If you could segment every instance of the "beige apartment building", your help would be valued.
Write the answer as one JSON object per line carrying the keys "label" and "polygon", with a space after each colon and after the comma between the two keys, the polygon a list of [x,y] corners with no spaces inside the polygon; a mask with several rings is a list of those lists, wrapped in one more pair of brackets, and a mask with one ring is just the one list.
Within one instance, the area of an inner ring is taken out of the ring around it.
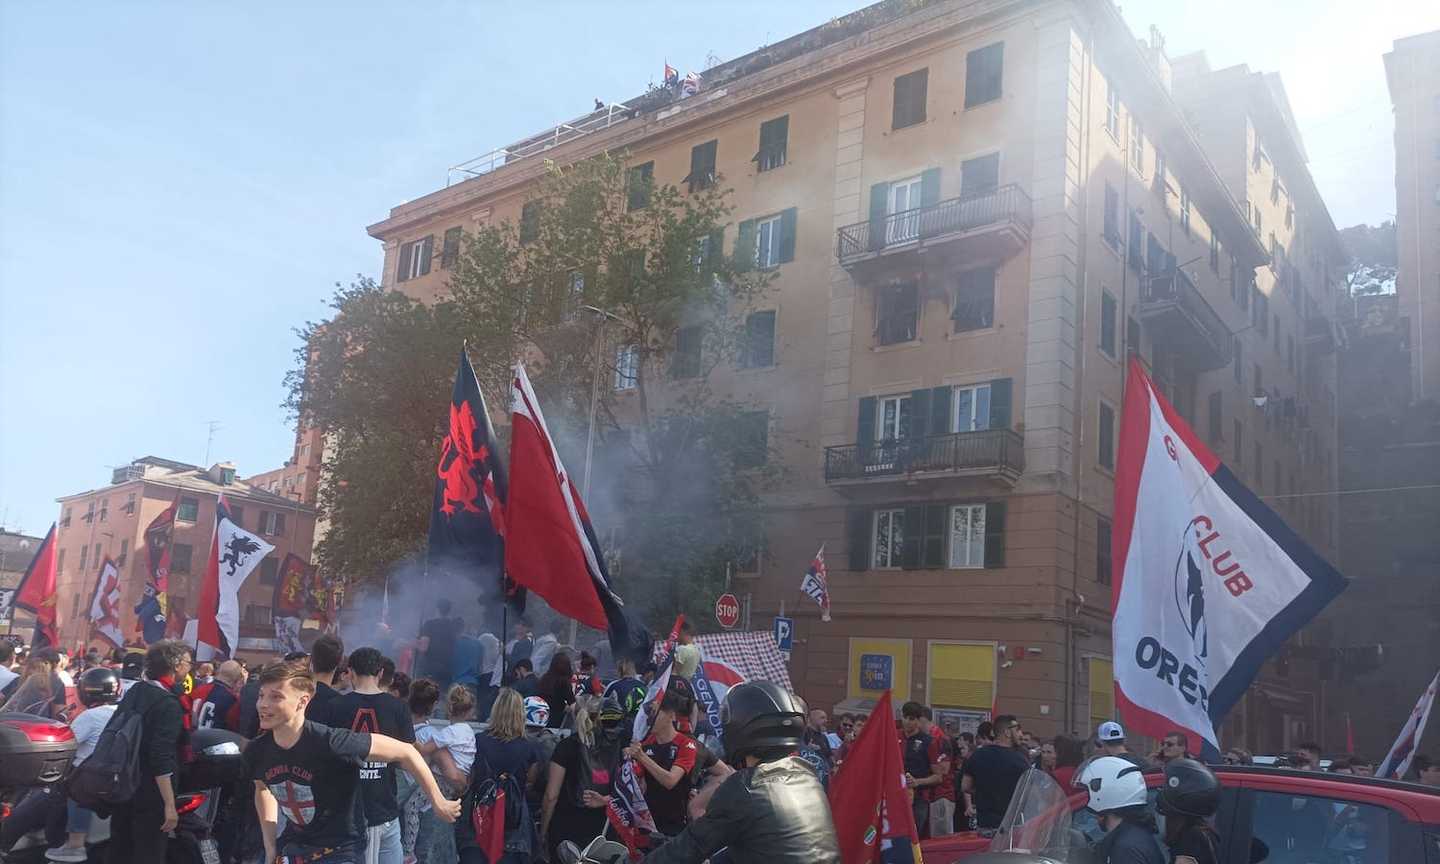
{"label": "beige apartment building", "polygon": [[[886,687],[970,726],[998,707],[1042,735],[1088,730],[1113,714],[1110,659],[1112,486],[1126,356],[1136,352],[1196,429],[1263,495],[1298,493],[1333,478],[1334,412],[1308,393],[1333,392],[1334,367],[1306,342],[1302,299],[1276,296],[1302,287],[1320,315],[1331,315],[1340,262],[1333,228],[1299,161],[1285,163],[1311,272],[1304,285],[1284,289],[1296,231],[1265,188],[1263,231],[1250,218],[1251,180],[1227,173],[1250,145],[1228,126],[1205,138],[1186,114],[1158,33],[1140,44],[1107,0],[880,3],[709,70],[700,93],[682,99],[663,91],[600,110],[466,165],[469,178],[399,206],[368,231],[385,245],[384,283],[426,300],[441,293],[462,232],[502,220],[518,223],[544,163],[620,151],[663,183],[716,174],[735,192],[726,249],[738,242],[740,222],[769,227],[788,243],[756,246],[760,264],[776,268],[775,290],[756,312],[774,323],[770,364],[716,373],[715,388],[769,410],[769,432],[792,476],[767,502],[773,514],[760,567],[737,580],[760,628],[782,609],[798,618],[791,677],[811,704],[842,710],[865,707]],[[1249,701],[1230,730],[1255,748],[1278,748],[1319,733],[1314,709],[1279,680],[1276,700]],[[804,569],[822,543],[827,551],[834,620],[826,623],[797,590]],[[1280,513],[1333,558],[1329,520],[1285,501]],[[1272,223],[1288,257],[1277,269],[1268,235]],[[1307,463],[1298,440],[1307,433],[1316,439]],[[1270,113],[1246,122],[1269,129]]]}
{"label": "beige apartment building", "polygon": [[223,462],[206,468],[147,455],[113,471],[110,485],[58,499],[61,507],[57,539],[57,605],[61,642],[66,648],[90,642],[88,606],[102,562],[109,557],[121,568],[121,620],[127,638],[139,630],[133,609],[143,593],[148,575],[144,534],[146,527],[172,503],[178,502],[172,550],[169,592],[171,614],[193,619],[212,540],[218,496],[224,493],[236,523],[275,546],[240,591],[241,629],[240,655],[247,656],[270,653],[274,632],[270,611],[280,563],[291,552],[309,562],[315,527],[315,508],[295,498],[272,494],[236,477],[235,466]]}
{"label": "beige apartment building", "polygon": [[1396,220],[1399,260],[1397,287],[1402,317],[1410,319],[1411,377],[1413,400],[1440,399],[1440,30],[1396,40],[1392,51],[1384,56],[1388,86],[1395,116],[1396,188]]}

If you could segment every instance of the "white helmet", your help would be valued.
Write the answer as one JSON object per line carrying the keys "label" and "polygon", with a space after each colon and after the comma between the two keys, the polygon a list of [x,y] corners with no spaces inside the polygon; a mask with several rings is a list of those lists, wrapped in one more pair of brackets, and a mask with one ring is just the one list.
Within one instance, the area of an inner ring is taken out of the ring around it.
{"label": "white helmet", "polygon": [[1084,768],[1079,782],[1089,793],[1089,809],[1101,813],[1133,806],[1144,806],[1147,802],[1147,787],[1141,768],[1131,761],[1117,756],[1103,756],[1092,759]]}
{"label": "white helmet", "polygon": [[525,716],[525,725],[532,727],[547,727],[550,716],[550,706],[546,700],[537,696],[525,697],[523,704]]}

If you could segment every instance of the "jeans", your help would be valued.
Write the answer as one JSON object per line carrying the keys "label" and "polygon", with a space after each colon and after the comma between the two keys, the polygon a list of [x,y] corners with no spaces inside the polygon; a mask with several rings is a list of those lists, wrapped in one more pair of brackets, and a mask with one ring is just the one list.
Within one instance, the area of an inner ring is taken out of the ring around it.
{"label": "jeans", "polygon": [[912,810],[918,837],[923,840],[930,836],[928,832],[929,802],[925,801],[917,792],[912,803]]}
{"label": "jeans", "polygon": [[67,822],[66,829],[68,833],[88,833],[94,816],[94,812],[82,807],[72,800],[67,800]]}
{"label": "jeans", "polygon": [[367,828],[366,864],[403,864],[404,858],[399,820],[396,819]]}
{"label": "jeans", "polygon": [[32,831],[44,828],[48,846],[58,846],[64,842],[64,835],[66,791],[59,784],[46,787],[31,789],[15,804],[10,817],[0,824],[0,853],[6,852],[22,838]]}

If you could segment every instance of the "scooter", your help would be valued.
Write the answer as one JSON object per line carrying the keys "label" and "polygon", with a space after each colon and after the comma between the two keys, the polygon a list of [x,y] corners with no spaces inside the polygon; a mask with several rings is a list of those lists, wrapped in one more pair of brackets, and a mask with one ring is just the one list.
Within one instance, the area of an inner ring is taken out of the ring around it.
{"label": "scooter", "polygon": [[628,851],[623,844],[607,839],[602,835],[594,839],[582,850],[572,841],[563,841],[557,847],[557,854],[562,864],[622,864],[628,860]]}

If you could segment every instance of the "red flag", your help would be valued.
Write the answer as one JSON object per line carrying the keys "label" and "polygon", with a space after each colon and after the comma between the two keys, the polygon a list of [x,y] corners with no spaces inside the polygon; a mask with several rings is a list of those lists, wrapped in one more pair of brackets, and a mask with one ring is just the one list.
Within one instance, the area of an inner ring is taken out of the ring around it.
{"label": "red flag", "polygon": [[[903,779],[904,771],[899,740],[896,736],[890,690],[880,698],[846,758],[844,765],[831,781],[829,798],[843,864],[870,864],[881,860],[883,846],[888,840],[896,850],[909,853],[918,861],[918,836]],[[887,855],[886,860],[900,856]]]}
{"label": "red flag", "polygon": [[35,616],[34,647],[59,646],[56,603],[56,526],[52,522],[52,526],[26,571],[17,588],[13,602],[16,607],[32,612]]}

